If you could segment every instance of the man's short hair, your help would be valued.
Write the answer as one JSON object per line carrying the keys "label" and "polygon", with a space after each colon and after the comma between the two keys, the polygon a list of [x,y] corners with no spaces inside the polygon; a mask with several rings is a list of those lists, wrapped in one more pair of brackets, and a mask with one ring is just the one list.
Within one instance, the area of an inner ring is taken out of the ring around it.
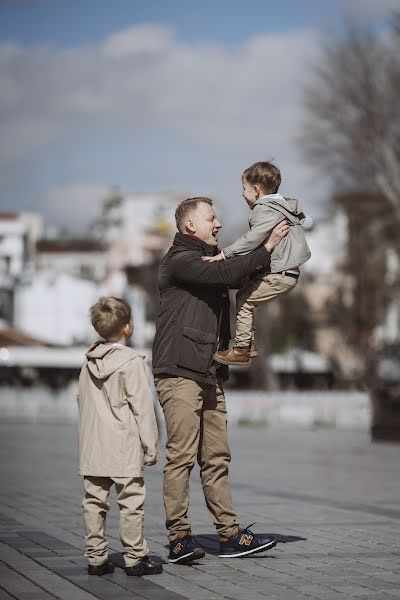
{"label": "man's short hair", "polygon": [[175,213],[176,226],[180,233],[185,233],[185,224],[191,213],[198,208],[199,203],[206,203],[212,206],[213,202],[209,197],[194,197],[182,201],[177,207]]}
{"label": "man's short hair", "polygon": [[122,332],[123,327],[131,322],[132,318],[131,308],[128,302],[123,299],[115,297],[101,297],[90,309],[90,316],[93,327],[100,336],[105,339],[116,337]]}
{"label": "man's short hair", "polygon": [[242,179],[247,181],[250,185],[257,185],[264,194],[272,194],[277,192],[281,183],[281,174],[279,168],[271,162],[257,162],[250,166],[243,172]]}

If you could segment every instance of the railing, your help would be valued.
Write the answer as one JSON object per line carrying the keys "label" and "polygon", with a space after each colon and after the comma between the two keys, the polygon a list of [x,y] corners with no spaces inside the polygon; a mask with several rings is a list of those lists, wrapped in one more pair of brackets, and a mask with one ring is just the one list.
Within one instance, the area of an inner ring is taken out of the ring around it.
{"label": "railing", "polygon": [[[225,392],[230,424],[243,425],[259,425],[278,426],[287,425],[307,428],[319,426],[334,427],[341,429],[369,430],[371,418],[370,402],[368,394],[355,391],[288,391],[282,392],[242,391],[229,389]],[[76,398],[76,383],[56,392],[44,387],[16,388],[0,386],[0,421],[47,422],[76,422],[78,414]],[[155,402],[158,419],[162,422],[162,413],[155,397]]]}

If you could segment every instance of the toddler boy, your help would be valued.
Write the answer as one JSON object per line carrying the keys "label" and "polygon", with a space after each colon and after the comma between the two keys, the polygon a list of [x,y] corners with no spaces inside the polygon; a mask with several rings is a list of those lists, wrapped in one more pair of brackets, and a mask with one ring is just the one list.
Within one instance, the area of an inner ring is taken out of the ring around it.
{"label": "toddler boy", "polygon": [[306,241],[302,225],[306,218],[303,212],[299,209],[297,200],[285,198],[278,192],[281,181],[280,169],[270,162],[257,162],[245,170],[242,176],[243,196],[252,212],[249,218],[249,231],[214,257],[202,257],[209,262],[227,259],[240,254],[247,254],[261,245],[278,223],[284,220],[289,224],[289,232],[273,250],[271,256],[271,274],[257,276],[237,292],[236,298],[237,318],[235,344],[233,348],[215,353],[214,359],[223,364],[249,367],[251,357],[257,356],[254,338],[254,310],[257,305],[271,300],[289,292],[296,286],[300,273],[298,267],[309,259],[311,254]]}

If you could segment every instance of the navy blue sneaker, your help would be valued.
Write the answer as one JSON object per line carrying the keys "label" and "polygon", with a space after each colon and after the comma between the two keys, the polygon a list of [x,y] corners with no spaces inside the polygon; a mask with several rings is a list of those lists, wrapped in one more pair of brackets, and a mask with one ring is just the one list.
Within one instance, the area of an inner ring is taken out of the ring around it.
{"label": "navy blue sneaker", "polygon": [[169,562],[183,564],[188,564],[195,560],[205,557],[205,552],[194,540],[190,534],[183,537],[178,538],[170,542]]}
{"label": "navy blue sneaker", "polygon": [[220,548],[219,557],[230,558],[247,556],[256,553],[265,551],[276,546],[277,540],[273,537],[255,535],[249,528],[250,526],[245,529],[240,529],[236,535],[224,542],[220,542]]}

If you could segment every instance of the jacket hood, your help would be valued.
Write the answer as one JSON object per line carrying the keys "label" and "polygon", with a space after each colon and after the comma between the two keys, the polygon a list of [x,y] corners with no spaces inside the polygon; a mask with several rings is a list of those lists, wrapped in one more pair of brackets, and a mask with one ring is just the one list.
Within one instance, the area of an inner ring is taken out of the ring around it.
{"label": "jacket hood", "polygon": [[259,205],[263,205],[280,212],[285,218],[293,224],[300,224],[307,229],[311,228],[313,224],[313,221],[311,217],[305,215],[299,208],[297,199],[287,198],[278,193],[274,194],[266,195],[256,201],[254,206]]}
{"label": "jacket hood", "polygon": [[255,204],[275,204],[283,208],[287,211],[293,213],[295,216],[298,211],[298,199],[284,198],[281,194],[278,193],[266,195],[258,199]]}
{"label": "jacket hood", "polygon": [[118,369],[133,358],[140,356],[136,351],[129,347],[125,346],[115,346],[101,342],[98,342],[92,345],[86,354],[88,368],[95,378],[102,380],[105,380]]}

